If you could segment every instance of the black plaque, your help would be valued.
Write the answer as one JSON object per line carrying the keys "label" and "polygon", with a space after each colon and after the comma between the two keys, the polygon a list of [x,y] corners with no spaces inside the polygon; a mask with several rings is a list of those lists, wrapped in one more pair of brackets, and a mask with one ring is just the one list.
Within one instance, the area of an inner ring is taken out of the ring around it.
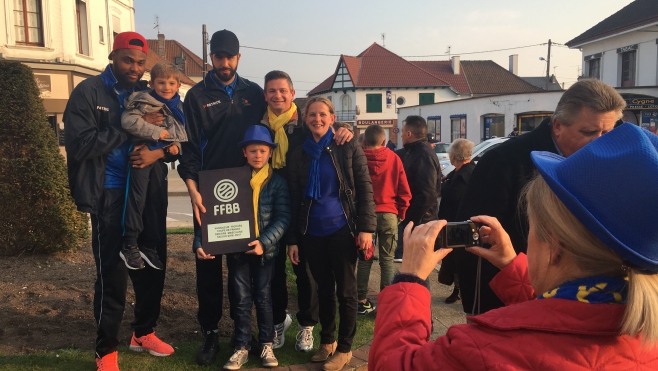
{"label": "black plaque", "polygon": [[251,173],[251,168],[246,167],[199,171],[199,190],[206,210],[206,214],[201,214],[202,244],[205,253],[213,255],[246,251],[253,248],[247,245],[255,239],[252,189],[250,185]]}

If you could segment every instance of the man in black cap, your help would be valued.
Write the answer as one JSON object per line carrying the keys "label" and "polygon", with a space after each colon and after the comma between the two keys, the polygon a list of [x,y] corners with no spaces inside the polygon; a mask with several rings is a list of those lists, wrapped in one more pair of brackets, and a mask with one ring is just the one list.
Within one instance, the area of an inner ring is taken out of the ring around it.
{"label": "man in black cap", "polygon": [[213,69],[204,79],[188,91],[184,104],[184,110],[187,122],[186,127],[189,141],[183,144],[182,155],[178,169],[180,176],[186,183],[193,207],[194,217],[195,237],[193,247],[196,257],[197,293],[199,304],[197,317],[205,337],[204,343],[197,355],[197,363],[201,365],[209,365],[213,363],[219,350],[218,335],[218,323],[222,316],[223,283],[222,278],[222,257],[209,255],[205,253],[201,245],[200,213],[206,213],[202,198],[198,191],[198,171],[203,170],[211,170],[244,166],[245,158],[237,144],[241,141],[248,127],[258,123],[262,118],[267,106],[262,88],[255,83],[241,77],[236,73],[240,58],[238,37],[232,32],[225,29],[213,34],[210,44],[210,53]]}

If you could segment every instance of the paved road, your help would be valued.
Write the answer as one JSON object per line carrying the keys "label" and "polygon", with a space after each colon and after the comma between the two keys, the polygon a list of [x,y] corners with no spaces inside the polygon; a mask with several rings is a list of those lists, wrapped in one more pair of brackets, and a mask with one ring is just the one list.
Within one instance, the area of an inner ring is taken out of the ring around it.
{"label": "paved road", "polygon": [[192,227],[193,216],[189,196],[172,196],[170,195],[168,199],[167,224],[168,228],[187,227]]}

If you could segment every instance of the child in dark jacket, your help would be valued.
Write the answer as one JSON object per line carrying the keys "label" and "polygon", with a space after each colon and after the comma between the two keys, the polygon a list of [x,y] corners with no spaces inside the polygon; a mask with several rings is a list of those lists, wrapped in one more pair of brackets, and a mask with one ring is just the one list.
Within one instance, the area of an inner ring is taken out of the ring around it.
{"label": "child in dark jacket", "polygon": [[[394,264],[393,260],[398,238],[398,222],[404,219],[411,200],[411,193],[402,162],[396,154],[384,145],[386,140],[385,130],[378,125],[371,125],[365,130],[363,146],[373,187],[374,199],[376,207],[377,223],[376,235],[379,248],[379,262],[381,270],[380,291],[392,283],[394,272]],[[366,261],[359,260],[357,270],[358,313],[364,315],[374,311],[375,307],[366,296],[368,291],[368,283],[373,259]]]}
{"label": "child in dark jacket", "polygon": [[272,347],[275,335],[273,320],[271,290],[271,282],[274,266],[274,258],[278,253],[278,243],[291,223],[290,200],[286,180],[273,172],[268,162],[277,143],[273,143],[268,128],[261,125],[255,125],[247,129],[243,141],[237,144],[242,148],[249,165],[252,169],[251,186],[253,190],[253,204],[254,208],[256,240],[248,244],[254,248],[244,253],[227,254],[228,280],[229,295],[232,317],[234,321],[234,338],[235,349],[233,354],[224,366],[224,370],[238,370],[248,359],[251,336],[251,314],[252,302],[256,307],[259,334],[258,338],[261,349],[262,367],[276,367],[279,363],[274,355]]}
{"label": "child in dark jacket", "polygon": [[[151,150],[162,149],[172,155],[178,155],[180,151],[180,142],[188,141],[184,126],[185,120],[178,92],[180,85],[180,73],[176,66],[167,62],[159,62],[151,70],[150,90],[135,92],[126,99],[121,121],[123,129],[133,136],[133,144],[146,144]],[[137,238],[144,229],[157,231],[160,226],[150,225],[156,221],[144,220],[142,216],[148,195],[149,183],[164,183],[167,173],[153,164],[144,168],[130,168],[123,216],[123,244],[120,255],[129,269],[141,269],[145,267],[144,261],[155,269],[162,270],[164,266],[155,250],[149,241],[142,241],[138,247]],[[165,116],[162,125],[156,125],[145,121],[142,117],[146,114],[160,112]],[[155,233],[144,233],[149,236]]]}

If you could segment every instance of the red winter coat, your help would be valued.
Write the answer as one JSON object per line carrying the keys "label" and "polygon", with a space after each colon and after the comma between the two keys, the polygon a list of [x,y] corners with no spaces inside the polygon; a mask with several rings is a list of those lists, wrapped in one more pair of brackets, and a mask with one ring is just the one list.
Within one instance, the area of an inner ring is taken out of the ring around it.
{"label": "red winter coat", "polygon": [[382,147],[378,149],[363,149],[367,159],[368,167],[373,186],[374,199],[376,206],[376,212],[381,213],[392,213],[397,215],[400,220],[404,219],[411,200],[411,193],[402,162],[396,154],[386,147]]}
{"label": "red winter coat", "polygon": [[380,293],[378,312],[375,325],[375,335],[369,354],[369,370],[468,370],[547,370],[566,371],[597,370],[628,370],[641,371],[658,370],[658,349],[642,348],[640,339],[624,335],[619,337],[619,327],[626,305],[612,304],[591,304],[562,299],[531,300],[534,294],[527,275],[527,261],[524,254],[520,254],[516,259],[499,273],[490,284],[507,306],[468,319],[473,323],[452,326],[445,335],[432,342],[428,342],[430,334],[430,295],[426,288],[416,283],[399,283],[388,286]]}

